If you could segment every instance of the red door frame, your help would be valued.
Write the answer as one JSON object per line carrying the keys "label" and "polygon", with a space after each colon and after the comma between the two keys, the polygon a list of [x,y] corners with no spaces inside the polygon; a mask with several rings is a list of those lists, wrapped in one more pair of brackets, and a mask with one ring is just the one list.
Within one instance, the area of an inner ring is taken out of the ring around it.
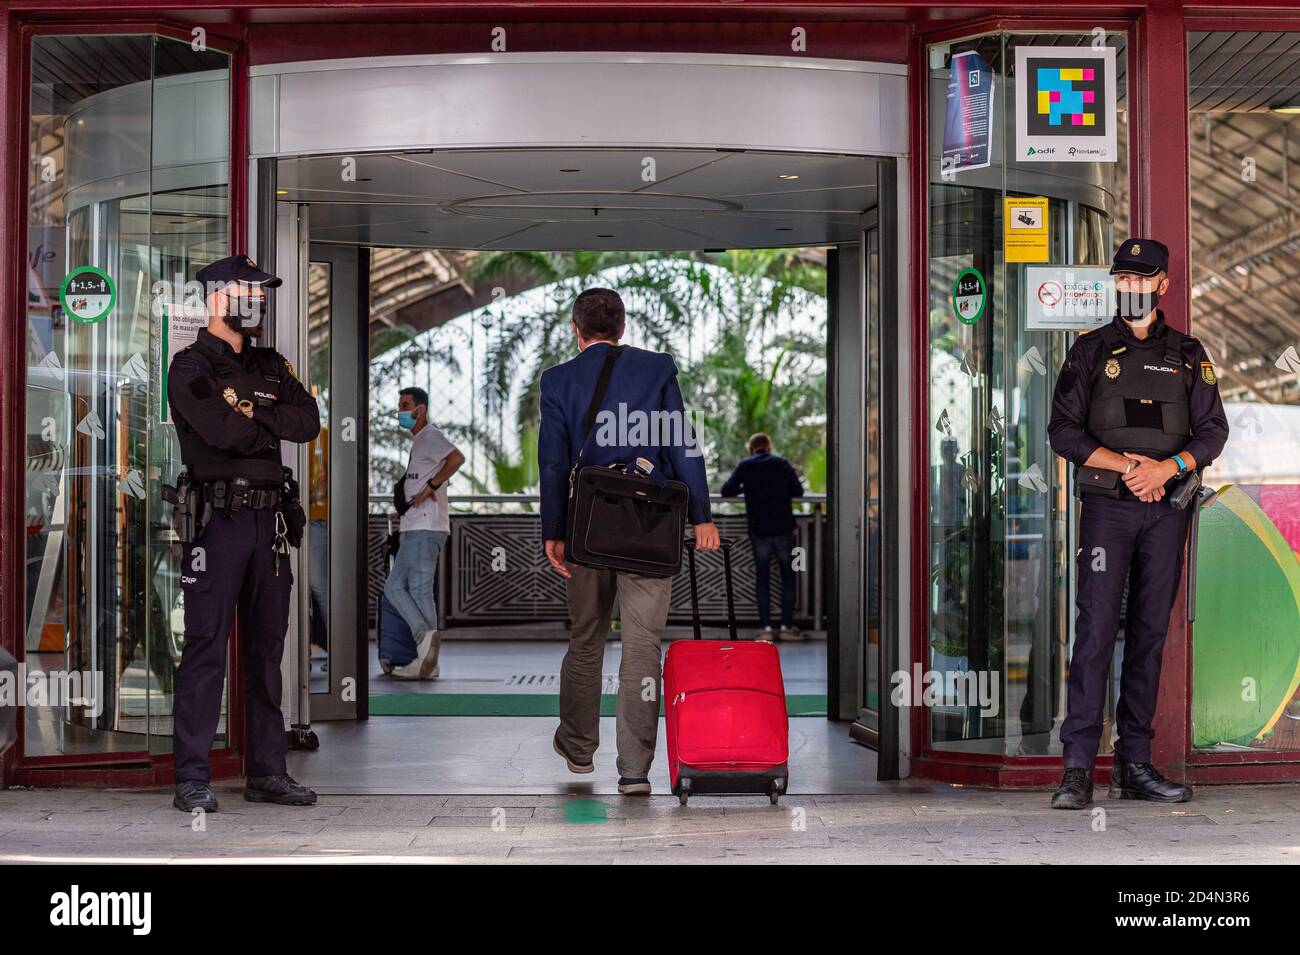
{"label": "red door frame", "polygon": [[[230,231],[236,249],[247,241],[248,64],[324,56],[389,52],[394,37],[412,36],[428,50],[481,49],[481,32],[487,22],[515,24],[511,49],[701,50],[743,53],[785,52],[791,24],[824,27],[828,55],[909,62],[910,97],[911,303],[914,421],[928,422],[928,244],[927,43],[999,30],[1088,31],[1097,26],[1129,32],[1129,85],[1133,116],[1153,116],[1147,104],[1186,103],[1186,31],[1190,29],[1298,29],[1300,24],[1291,5],[1274,0],[1256,5],[1275,13],[1247,16],[1170,0],[1075,0],[1071,3],[997,8],[980,0],[951,0],[940,9],[922,0],[897,0],[889,5],[749,2],[743,10],[711,3],[652,0],[618,6],[596,0],[567,0],[563,4],[510,5],[469,0],[399,0],[383,5],[281,0],[274,5],[280,23],[259,23],[261,3],[233,0],[222,9],[187,9],[167,0],[57,0],[52,3],[0,3],[6,26],[0,44],[0,96],[6,109],[9,149],[0,150],[0,173],[9,187],[0,214],[0,243],[11,252],[0,258],[0,276],[13,317],[25,314],[28,53],[31,36],[46,33],[155,33],[189,41],[191,24],[206,27],[212,47],[232,51]],[[0,425],[0,506],[0,642],[21,655],[25,545],[21,506],[25,491],[25,338],[21,321],[0,321],[0,358],[6,371]],[[1187,327],[1188,169],[1186,124],[1137,123],[1130,145],[1130,195],[1133,229],[1164,235],[1176,262],[1168,308],[1176,327]],[[1249,754],[1242,760],[1190,752],[1190,631],[1179,603],[1171,624],[1157,724],[1156,760],[1174,775],[1210,782],[1300,777],[1295,754]],[[929,745],[929,712],[914,707],[909,722],[911,770],[921,776],[998,785],[1043,785],[1056,781],[1060,758],[983,756],[934,750]],[[170,758],[128,753],[121,769],[75,757],[15,758],[20,743],[0,758],[0,780],[39,784],[82,783],[126,785],[162,784],[170,780]],[[912,659],[925,660],[928,626],[928,499],[915,494],[912,515]],[[214,775],[241,773],[242,716],[237,641],[231,643],[230,749],[214,752]],[[916,487],[928,487],[928,445],[916,440],[911,461]],[[401,20],[401,25],[375,24],[383,40],[379,47],[344,24],[354,21]],[[443,9],[461,22],[438,22]],[[114,19],[152,14],[165,19]],[[1160,169],[1158,189],[1151,170]]]}
{"label": "red door frame", "polygon": [[[911,398],[918,435],[913,444],[914,487],[929,488],[930,463],[928,433],[930,416],[929,399],[929,127],[928,48],[931,44],[954,41],[988,33],[1049,31],[1087,33],[1097,27],[1128,34],[1127,70],[1131,112],[1134,88],[1148,73],[1139,61],[1133,39],[1145,16],[1140,13],[1132,19],[1115,18],[1052,17],[1035,14],[974,20],[918,33],[909,70],[912,103],[911,118],[912,274],[911,281],[913,360],[915,368]],[[909,723],[913,771],[919,776],[958,783],[1010,787],[1037,787],[1059,781],[1061,762],[1060,756],[1014,756],[935,749],[931,744],[931,712],[926,706],[912,706]],[[911,563],[912,659],[928,666],[930,625],[929,502],[925,493],[914,496]],[[1151,195],[1139,178],[1149,144],[1130,141],[1129,194],[1133,211],[1146,207]],[[1098,774],[1108,780],[1110,758],[1098,760]],[[1176,237],[1170,238],[1171,259],[1178,255]],[[1169,643],[1178,643],[1173,626]],[[1167,755],[1159,752],[1156,759],[1167,763]]]}
{"label": "red door frame", "polygon": [[[1300,10],[1279,7],[1271,15],[1191,11],[1175,0],[1152,0],[1131,20],[1076,20],[1040,16],[1002,17],[919,33],[911,59],[913,236],[912,243],[913,358],[919,370],[928,368],[928,237],[929,213],[927,44],[1001,30],[1090,30],[1096,26],[1129,32],[1128,71],[1131,134],[1129,179],[1132,232],[1160,236],[1171,249],[1171,282],[1165,310],[1173,327],[1190,331],[1190,169],[1187,123],[1145,121],[1145,117],[1188,115],[1187,33],[1204,30],[1300,31]],[[1193,632],[1184,608],[1187,577],[1184,571],[1164,650],[1152,759],[1174,778],[1201,783],[1279,782],[1300,780],[1300,752],[1224,754],[1195,751],[1192,746],[1191,704]],[[1060,778],[1060,757],[1016,757],[937,750],[930,745],[930,712],[916,706],[910,720],[915,774],[954,782],[1015,787],[1052,785]],[[912,600],[913,660],[928,660],[929,604],[929,505],[921,494],[913,518]],[[914,419],[926,429],[929,419],[929,382],[923,371],[913,379]],[[914,443],[912,462],[919,486],[928,487],[929,457],[927,440]],[[1096,768],[1099,782],[1108,782],[1112,758],[1100,757]]]}

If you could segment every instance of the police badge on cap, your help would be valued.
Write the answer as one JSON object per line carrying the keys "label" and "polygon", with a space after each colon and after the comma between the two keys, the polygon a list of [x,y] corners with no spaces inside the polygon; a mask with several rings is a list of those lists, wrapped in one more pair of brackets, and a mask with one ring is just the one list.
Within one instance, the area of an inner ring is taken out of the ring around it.
{"label": "police badge on cap", "polygon": [[1127,273],[1145,276],[1153,276],[1162,271],[1167,272],[1169,255],[1167,246],[1157,240],[1146,238],[1130,238],[1121,242],[1115,253],[1110,273]]}
{"label": "police badge on cap", "polygon": [[254,261],[246,255],[238,254],[219,259],[196,272],[195,279],[206,287],[211,283],[219,287],[231,283],[239,283],[262,286],[268,288],[280,287],[282,279],[272,274],[260,270]]}

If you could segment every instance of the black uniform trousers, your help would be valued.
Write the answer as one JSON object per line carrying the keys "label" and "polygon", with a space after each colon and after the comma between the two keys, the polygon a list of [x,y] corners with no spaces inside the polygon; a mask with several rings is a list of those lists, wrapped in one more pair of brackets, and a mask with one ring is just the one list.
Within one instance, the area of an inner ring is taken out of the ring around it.
{"label": "black uniform trousers", "polygon": [[246,733],[246,770],[249,777],[285,773],[287,741],[281,706],[282,679],[281,667],[293,581],[289,559],[281,557],[277,574],[273,548],[276,513],[275,509],[243,509],[231,517],[215,513],[197,540],[185,545],[181,584],[184,594],[185,641],[176,677],[173,709],[175,781],[209,781],[209,754],[218,724],[225,673],[228,638],[237,615],[242,666]]}
{"label": "black uniform trousers", "polygon": [[1172,508],[1167,498],[1147,504],[1128,494],[1119,500],[1084,494],[1080,526],[1076,630],[1068,677],[1067,713],[1061,729],[1064,767],[1091,769],[1098,753],[1109,672],[1118,630],[1125,584],[1129,584],[1119,702],[1117,706],[1115,755],[1133,763],[1149,762],[1163,650],[1173,602],[1179,586],[1191,511]]}

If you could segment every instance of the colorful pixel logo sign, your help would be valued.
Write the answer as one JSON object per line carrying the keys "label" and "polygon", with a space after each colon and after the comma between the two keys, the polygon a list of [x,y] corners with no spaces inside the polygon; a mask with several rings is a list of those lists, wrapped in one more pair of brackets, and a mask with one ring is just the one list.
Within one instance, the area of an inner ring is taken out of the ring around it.
{"label": "colorful pixel logo sign", "polygon": [[1028,61],[1028,87],[1030,107],[1027,118],[1027,132],[1031,135],[1078,136],[1093,137],[1106,134],[1106,114],[1102,108],[1105,77],[1105,62],[1100,60],[1085,61],[1056,58],[1031,57]]}

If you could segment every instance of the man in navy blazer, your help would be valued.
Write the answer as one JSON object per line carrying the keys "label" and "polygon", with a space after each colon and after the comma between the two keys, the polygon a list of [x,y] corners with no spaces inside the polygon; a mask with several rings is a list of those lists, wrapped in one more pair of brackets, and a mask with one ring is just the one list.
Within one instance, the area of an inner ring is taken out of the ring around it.
{"label": "man in navy blazer", "polygon": [[[615,593],[619,598],[622,646],[616,714],[616,735],[620,794],[648,795],[651,790],[648,775],[655,751],[660,709],[660,644],[668,613],[672,580],[567,563],[564,552],[570,472],[583,445],[587,413],[608,348],[617,343],[625,329],[625,308],[619,295],[610,289],[593,288],[581,293],[573,304],[573,326],[580,350],[579,356],[544,371],[540,381],[541,422],[538,442],[543,540],[548,562],[565,577],[570,623],[570,643],[561,668],[560,721],[552,745],[573,773],[591,773],[598,744],[603,661]],[[687,419],[672,356],[626,346],[613,369],[596,425],[582,455],[583,465],[634,464],[637,458],[647,458],[661,477],[684,481],[690,490],[688,519],[694,525],[696,549],[711,550],[719,546],[719,534],[711,518],[702,449]]]}

